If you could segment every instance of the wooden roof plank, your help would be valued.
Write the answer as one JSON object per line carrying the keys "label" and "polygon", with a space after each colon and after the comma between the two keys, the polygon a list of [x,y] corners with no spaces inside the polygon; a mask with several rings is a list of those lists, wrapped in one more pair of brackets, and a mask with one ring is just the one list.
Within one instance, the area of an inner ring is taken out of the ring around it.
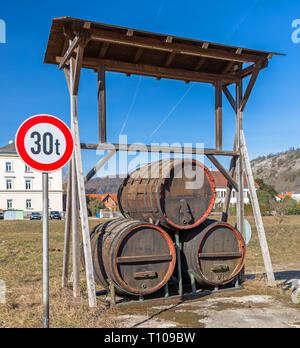
{"label": "wooden roof plank", "polygon": [[108,42],[121,45],[127,45],[136,47],[140,47],[160,51],[171,52],[176,50],[177,54],[193,55],[195,56],[239,62],[253,62],[257,61],[261,57],[251,54],[236,54],[236,51],[228,52],[228,50],[220,49],[196,47],[195,45],[179,44],[173,41],[173,43],[169,43],[163,42],[157,39],[142,37],[135,36],[133,37],[129,37],[125,35],[114,33],[99,29],[90,29],[90,39],[96,41],[104,42]]}
{"label": "wooden roof plank", "polygon": [[[70,35],[71,39],[82,30],[88,34],[89,43],[84,55],[83,67],[95,70],[104,58],[106,58],[107,70],[130,74],[134,74],[164,78],[178,79],[186,81],[214,82],[222,78],[224,84],[248,76],[253,72],[253,68],[248,67],[242,71],[232,71],[231,67],[235,64],[252,63],[261,70],[264,66],[259,63],[266,61],[277,53],[249,49],[225,45],[192,39],[182,38],[170,35],[149,32],[67,17],[53,19],[45,59],[46,64],[58,64],[62,69],[76,48],[70,48],[64,55],[65,50],[66,35]],[[69,34],[64,30],[69,27]]]}

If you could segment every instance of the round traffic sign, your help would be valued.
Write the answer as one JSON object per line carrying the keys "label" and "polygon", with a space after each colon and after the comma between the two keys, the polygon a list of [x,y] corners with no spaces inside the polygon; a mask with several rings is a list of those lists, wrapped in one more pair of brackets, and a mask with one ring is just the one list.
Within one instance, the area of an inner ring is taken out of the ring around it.
{"label": "round traffic sign", "polygon": [[59,119],[53,116],[47,115],[36,115],[26,120],[20,127],[17,132],[15,142],[18,154],[27,165],[36,170],[43,172],[50,172],[58,170],[68,163],[73,153],[74,144],[72,135],[67,125]]}

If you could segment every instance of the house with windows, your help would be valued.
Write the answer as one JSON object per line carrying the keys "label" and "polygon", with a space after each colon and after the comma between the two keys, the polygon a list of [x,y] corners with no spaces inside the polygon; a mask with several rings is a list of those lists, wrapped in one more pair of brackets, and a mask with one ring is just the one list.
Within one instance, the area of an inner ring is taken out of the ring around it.
{"label": "house with windows", "polygon": [[118,203],[117,194],[113,194],[110,193],[106,194],[86,194],[87,200],[88,201],[92,199],[96,199],[103,203],[104,208],[115,211],[116,210],[118,209]]}
{"label": "house with windows", "polygon": [[[216,204],[223,204],[225,201],[227,185],[227,181],[224,177],[219,171],[214,171],[212,170],[210,171],[214,180],[216,187]],[[249,194],[249,190],[246,178],[246,176],[244,176],[244,201],[245,205],[250,203]],[[237,203],[237,193],[235,189],[233,188],[230,200],[230,204],[233,205]],[[255,183],[256,187],[257,190],[259,187],[257,183]]]}
{"label": "house with windows", "polygon": [[[15,146],[14,142],[10,141],[8,145],[0,148],[0,210],[20,210],[24,211],[24,217],[34,212],[42,212],[42,173],[37,171],[33,170],[24,163],[18,155]],[[49,207],[50,211],[57,211],[62,212],[63,208],[62,201],[63,197],[62,178],[62,170],[60,170],[49,174]]]}

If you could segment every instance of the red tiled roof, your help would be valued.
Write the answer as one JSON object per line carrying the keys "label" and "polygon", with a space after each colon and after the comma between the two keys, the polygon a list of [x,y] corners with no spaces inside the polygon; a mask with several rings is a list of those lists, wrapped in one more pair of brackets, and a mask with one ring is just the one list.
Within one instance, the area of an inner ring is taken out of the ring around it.
{"label": "red tiled roof", "polygon": [[102,201],[106,198],[107,194],[86,194],[87,197],[94,198],[98,199]]}
{"label": "red tiled roof", "polygon": [[106,194],[86,194],[86,196],[90,198],[94,198],[100,200],[101,202],[105,200],[108,196],[112,198],[113,201],[117,204],[118,204],[117,195],[118,194],[113,194],[110,193]]}
{"label": "red tiled roof", "polygon": [[[218,171],[210,171],[211,174],[215,182],[216,187],[226,187],[227,185],[227,181],[223,175]],[[246,176],[244,174],[244,187],[248,187]],[[256,182],[255,185],[258,189],[259,186]]]}
{"label": "red tiled roof", "polygon": [[118,204],[118,201],[117,194],[109,194],[109,196],[113,199],[116,204]]}

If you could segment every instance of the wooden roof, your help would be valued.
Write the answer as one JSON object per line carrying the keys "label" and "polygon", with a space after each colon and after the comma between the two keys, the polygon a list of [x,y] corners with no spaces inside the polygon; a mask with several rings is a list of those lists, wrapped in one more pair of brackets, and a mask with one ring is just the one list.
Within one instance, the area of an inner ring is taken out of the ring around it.
{"label": "wooden roof", "polygon": [[[250,49],[225,45],[209,42],[178,37],[171,35],[154,33],[66,17],[53,19],[49,40],[44,63],[59,65],[68,48],[69,42],[69,35],[76,35],[81,32],[88,36],[88,41],[84,52],[83,67],[97,70],[99,65],[105,65],[107,71],[156,77],[157,78],[167,78],[188,81],[193,81],[213,83],[219,79],[226,83],[232,83],[251,74],[257,68],[262,69],[268,65],[268,60],[278,53]],[[241,71],[241,63],[251,63]]]}
{"label": "wooden roof", "polygon": [[5,146],[0,148],[0,154],[17,154],[16,147],[15,148],[15,143],[13,142],[11,143],[10,143]]}

